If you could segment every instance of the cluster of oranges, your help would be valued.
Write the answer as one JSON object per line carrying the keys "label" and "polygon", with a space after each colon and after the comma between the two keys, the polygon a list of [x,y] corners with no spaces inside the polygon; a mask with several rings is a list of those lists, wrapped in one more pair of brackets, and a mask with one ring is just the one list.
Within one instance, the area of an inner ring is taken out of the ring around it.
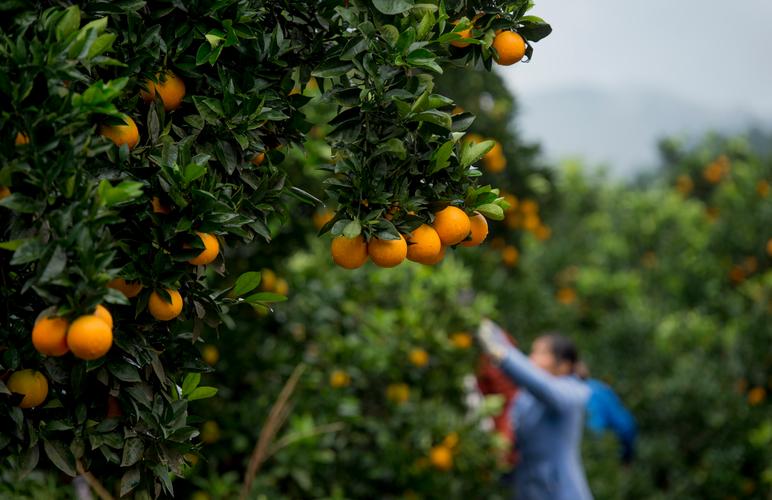
{"label": "cluster of oranges", "polygon": [[438,264],[444,257],[449,246],[460,245],[470,247],[480,245],[488,235],[488,225],[485,217],[478,213],[469,216],[461,209],[453,206],[449,206],[435,214],[433,225],[423,224],[406,236],[401,234],[399,239],[388,240],[372,237],[368,243],[361,234],[353,238],[339,236],[333,239],[331,246],[332,257],[336,264],[347,269],[355,269],[361,267],[369,259],[379,267],[390,268],[399,265],[406,259],[426,265]]}
{"label": "cluster of oranges", "polygon": [[712,184],[716,184],[729,174],[731,164],[729,158],[725,155],[720,155],[717,159],[709,164],[703,171],[703,176],[705,180]]}

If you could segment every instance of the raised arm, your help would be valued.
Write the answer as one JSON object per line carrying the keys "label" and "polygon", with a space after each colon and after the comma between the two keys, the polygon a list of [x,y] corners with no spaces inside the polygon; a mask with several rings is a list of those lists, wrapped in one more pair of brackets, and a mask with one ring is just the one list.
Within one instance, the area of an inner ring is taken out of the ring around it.
{"label": "raised arm", "polygon": [[489,320],[484,320],[479,329],[478,334],[484,347],[499,364],[503,372],[516,383],[526,388],[538,399],[557,411],[565,411],[579,406],[583,408],[589,395],[589,390],[584,386],[561,379],[537,367],[519,350],[507,342],[502,330]]}

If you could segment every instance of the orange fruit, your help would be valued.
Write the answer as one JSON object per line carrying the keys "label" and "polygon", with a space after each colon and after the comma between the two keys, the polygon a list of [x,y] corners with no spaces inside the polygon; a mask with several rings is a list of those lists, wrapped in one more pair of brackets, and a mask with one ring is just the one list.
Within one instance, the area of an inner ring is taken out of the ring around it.
{"label": "orange fruit", "polygon": [[452,432],[445,437],[442,444],[446,447],[451,449],[455,448],[458,444],[459,440],[459,436],[456,432]]}
{"label": "orange fruit", "polygon": [[448,471],[452,469],[453,465],[453,458],[451,449],[443,445],[438,445],[431,448],[429,455],[430,463],[437,469],[443,471]]}
{"label": "orange fruit", "polygon": [[461,245],[467,247],[472,247],[480,245],[484,241],[488,234],[488,224],[486,218],[477,211],[474,216],[469,217],[471,226],[470,239],[461,242]]}
{"label": "orange fruit", "polygon": [[15,145],[17,146],[29,144],[30,140],[28,135],[22,132],[18,132],[15,138]]}
{"label": "orange fruit", "polygon": [[95,312],[92,314],[102,319],[112,330],[113,326],[113,319],[108,309],[100,304],[96,306]]}
{"label": "orange fruit", "polygon": [[331,252],[333,260],[337,265],[347,269],[355,269],[361,267],[366,261],[368,257],[368,247],[363,236],[359,235],[354,238],[348,238],[344,236],[339,236],[333,239],[331,245]]}
{"label": "orange fruit", "polygon": [[469,234],[471,230],[471,223],[469,218],[463,210],[453,206],[449,206],[444,209],[436,213],[433,226],[438,234],[442,244],[448,246],[455,245],[464,240]]}
{"label": "orange fruit", "polygon": [[472,344],[472,338],[470,334],[466,332],[457,332],[452,334],[450,339],[452,344],[457,348],[462,349],[468,349]]}
{"label": "orange fruit", "polygon": [[407,256],[408,248],[404,236],[400,235],[400,239],[396,240],[384,240],[376,238],[371,239],[367,246],[367,251],[370,258],[375,264],[381,267],[388,268],[395,267],[404,261]]}
{"label": "orange fruit", "polygon": [[410,394],[410,390],[408,385],[404,383],[394,383],[388,385],[386,389],[386,396],[388,400],[398,404],[402,404],[408,401]]}
{"label": "orange fruit", "polygon": [[118,290],[122,293],[128,298],[134,298],[139,294],[143,287],[143,285],[137,281],[127,281],[123,278],[118,277],[108,282],[107,287]]}
{"label": "orange fruit", "polygon": [[23,399],[19,404],[19,408],[29,408],[41,405],[46,399],[48,392],[48,383],[46,378],[41,372],[30,369],[23,369],[15,372],[10,376],[6,385],[11,392],[24,395]]}
{"label": "orange fruit", "polygon": [[519,254],[518,249],[510,245],[508,245],[503,248],[501,252],[502,256],[502,260],[505,265],[509,267],[514,267],[517,263],[519,259]]}
{"label": "orange fruit", "polygon": [[147,90],[143,90],[139,93],[146,102],[153,102],[157,93],[163,103],[166,111],[174,110],[180,106],[185,95],[186,90],[184,81],[172,72],[167,70],[162,78],[160,74],[157,75],[158,83],[148,79],[145,83]]}
{"label": "orange fruit", "polygon": [[552,233],[551,228],[544,225],[540,225],[534,230],[533,234],[541,241],[545,241],[550,238]]}
{"label": "orange fruit", "polygon": [[496,141],[492,149],[487,152],[483,157],[483,163],[486,169],[487,170],[492,173],[499,173],[504,170],[507,164],[507,160],[503,153],[503,149],[500,143]]}
{"label": "orange fruit", "polygon": [[266,156],[264,152],[261,152],[253,157],[251,161],[255,166],[260,166],[264,161]]}
{"label": "orange fruit", "polygon": [[170,214],[170,208],[166,205],[162,203],[159,197],[153,196],[151,200],[152,210],[153,208],[153,213],[162,214]]}
{"label": "orange fruit", "polygon": [[556,293],[556,300],[564,305],[569,305],[575,302],[577,295],[574,289],[566,287],[559,289]]}
{"label": "orange fruit", "polygon": [[494,58],[499,65],[508,66],[517,63],[525,56],[526,50],[526,44],[524,39],[517,33],[510,31],[502,31],[496,35],[492,46],[496,50],[497,56]]}
{"label": "orange fruit", "polygon": [[331,387],[335,388],[339,388],[347,386],[350,384],[350,377],[345,371],[341,370],[335,370],[330,374],[329,381]]}
{"label": "orange fruit", "polygon": [[10,190],[7,186],[0,186],[0,200],[4,199],[12,194]]}
{"label": "orange fruit", "polygon": [[407,257],[409,260],[420,263],[425,263],[433,261],[436,259],[441,250],[442,245],[438,234],[431,226],[424,224],[412,231],[412,235],[408,238]]}
{"label": "orange fruit", "polygon": [[321,228],[334,218],[335,214],[328,210],[316,211],[312,217],[314,225],[317,230],[321,230]]}
{"label": "orange fruit", "polygon": [[274,292],[280,295],[284,295],[284,296],[288,295],[289,291],[289,286],[287,281],[283,278],[278,278],[275,285]]}
{"label": "orange fruit", "polygon": [[427,365],[429,361],[429,356],[427,352],[423,349],[419,348],[415,348],[410,351],[408,356],[410,362],[414,365],[418,367],[422,367]]}
{"label": "orange fruit", "polygon": [[529,199],[524,199],[520,204],[520,211],[524,214],[538,214],[539,208],[538,204],[534,201]]}
{"label": "orange fruit", "polygon": [[[464,39],[469,39],[473,38],[472,35],[472,28],[469,28],[456,33]],[[463,40],[455,40],[450,42],[451,45],[458,48],[464,48],[469,46],[469,43]],[[453,23],[454,25],[458,24],[458,21]]]}
{"label": "orange fruit", "polygon": [[768,196],[770,190],[770,186],[768,182],[765,180],[760,180],[757,182],[756,189],[757,193],[760,197],[765,198]]}
{"label": "orange fruit", "polygon": [[151,315],[156,319],[162,321],[169,321],[179,316],[182,311],[183,305],[183,300],[178,290],[166,289],[166,292],[170,295],[171,303],[167,299],[161,296],[157,291],[153,291],[150,296],[148,303],[148,309]]}
{"label": "orange fruit", "polygon": [[766,247],[766,251],[768,255],[772,257],[772,238],[770,238],[767,242]]}
{"label": "orange fruit", "polygon": [[428,259],[422,263],[426,265],[433,265],[437,264],[443,260],[446,254],[447,249],[448,247],[444,245],[442,245],[439,253],[432,259]]}
{"label": "orange fruit", "polygon": [[685,196],[689,194],[693,190],[694,184],[690,176],[688,175],[679,175],[676,181],[676,190],[681,194]]}
{"label": "orange fruit", "polygon": [[68,331],[67,338],[67,343],[70,350],[77,357],[84,360],[95,360],[105,355],[109,350],[113,341],[113,335],[111,327],[107,324],[103,318],[95,315],[83,315],[72,322]]}
{"label": "orange fruit", "polygon": [[48,356],[61,356],[65,354],[69,351],[66,340],[69,323],[66,319],[57,317],[44,317],[35,323],[32,332],[32,343],[36,350],[42,354]]}
{"label": "orange fruit", "polygon": [[100,129],[100,134],[105,137],[111,140],[119,147],[126,144],[130,150],[135,147],[139,141],[139,132],[136,124],[132,118],[126,115],[123,115],[124,125],[102,125]]}
{"label": "orange fruit", "polygon": [[202,427],[200,435],[202,442],[206,444],[211,444],[219,440],[221,436],[221,432],[218,423],[210,420],[205,422]]}
{"label": "orange fruit", "polygon": [[522,222],[523,228],[533,233],[541,224],[541,220],[538,214],[532,213],[527,213],[523,218]]}
{"label": "orange fruit", "polygon": [[763,402],[766,398],[766,390],[762,387],[755,387],[748,392],[748,401],[751,406],[755,406]]}
{"label": "orange fruit", "polygon": [[188,263],[195,265],[206,265],[214,261],[218,255],[220,246],[216,236],[207,233],[197,232],[196,233],[203,243],[205,248],[195,257],[188,260]]}
{"label": "orange fruit", "polygon": [[219,361],[220,356],[218,348],[215,345],[208,344],[203,347],[202,352],[202,358],[208,365],[213,366]]}
{"label": "orange fruit", "polygon": [[261,282],[260,286],[262,291],[273,292],[276,286],[278,279],[274,271],[270,269],[264,268],[261,272]]}

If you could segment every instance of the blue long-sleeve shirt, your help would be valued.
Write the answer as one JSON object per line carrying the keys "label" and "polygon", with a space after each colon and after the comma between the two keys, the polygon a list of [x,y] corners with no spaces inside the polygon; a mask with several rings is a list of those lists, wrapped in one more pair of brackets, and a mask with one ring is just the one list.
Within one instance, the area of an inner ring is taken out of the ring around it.
{"label": "blue long-sleeve shirt", "polygon": [[621,444],[622,451],[621,455],[624,462],[629,462],[634,454],[634,447],[637,434],[637,428],[635,420],[631,413],[626,409],[621,401],[609,386],[599,380],[589,379],[586,382],[591,392],[587,405],[587,427],[598,434],[610,429],[617,436]]}
{"label": "blue long-sleeve shirt", "polygon": [[513,474],[514,488],[517,500],[591,500],[592,496],[588,486],[581,460],[580,451],[586,405],[590,395],[589,389],[579,378],[572,376],[556,377],[537,367],[521,352],[510,346],[500,365],[504,373],[520,386],[521,390],[511,411],[516,435],[516,446],[521,460]]}

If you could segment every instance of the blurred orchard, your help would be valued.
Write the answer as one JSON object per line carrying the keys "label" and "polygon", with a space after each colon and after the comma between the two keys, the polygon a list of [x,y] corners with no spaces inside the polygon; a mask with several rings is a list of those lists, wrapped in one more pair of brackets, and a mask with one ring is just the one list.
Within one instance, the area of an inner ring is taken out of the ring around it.
{"label": "blurred orchard", "polygon": [[551,166],[519,133],[518,105],[492,67],[513,64],[524,74],[550,28],[529,1],[467,1],[318,1],[313,16],[305,2],[75,2],[0,2],[0,295],[0,498],[8,498],[302,498],[508,498],[500,477],[509,470],[507,442],[492,429],[504,399],[480,394],[474,379],[483,358],[473,332],[484,316],[500,322],[525,350],[542,331],[559,330],[576,340],[593,376],[610,384],[635,415],[640,433],[635,461],[622,466],[614,437],[585,434],[583,458],[596,499],[768,499],[772,493],[772,211],[770,138],[706,136],[698,145],[662,140],[659,170],[628,183],[615,182],[578,161]]}

